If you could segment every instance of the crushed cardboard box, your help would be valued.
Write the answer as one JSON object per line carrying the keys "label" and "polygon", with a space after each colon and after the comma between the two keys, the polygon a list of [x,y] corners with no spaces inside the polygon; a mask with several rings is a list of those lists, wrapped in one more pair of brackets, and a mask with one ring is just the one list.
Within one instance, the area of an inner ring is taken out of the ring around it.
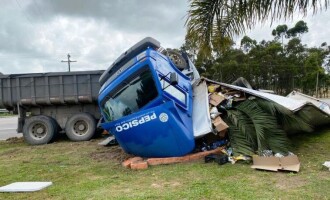
{"label": "crushed cardboard box", "polygon": [[210,95],[210,99],[209,103],[213,105],[214,106],[218,106],[224,99],[225,101],[225,97],[223,95],[219,95],[219,94],[214,93]]}
{"label": "crushed cardboard box", "polygon": [[219,117],[216,117],[213,121],[213,125],[214,125],[216,130],[219,132],[219,136],[222,137],[224,137],[227,131],[227,129],[230,127],[220,118],[222,117],[217,116]]}
{"label": "crushed cardboard box", "polygon": [[299,172],[300,167],[300,163],[297,156],[295,155],[291,155],[283,157],[277,157],[273,156],[267,157],[259,156],[255,155],[257,156],[253,156],[253,165],[250,167],[256,169],[260,169],[272,171],[276,171],[283,170],[288,171]]}

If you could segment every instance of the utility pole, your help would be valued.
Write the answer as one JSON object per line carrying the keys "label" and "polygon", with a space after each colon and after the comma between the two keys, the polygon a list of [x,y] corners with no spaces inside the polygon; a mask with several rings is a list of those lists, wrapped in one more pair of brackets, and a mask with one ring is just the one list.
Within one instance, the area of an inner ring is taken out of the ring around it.
{"label": "utility pole", "polygon": [[76,62],[78,61],[74,61],[70,60],[70,56],[71,58],[70,54],[67,54],[68,61],[67,59],[67,61],[63,61],[63,60],[60,62],[67,62],[68,64],[68,71],[70,72],[71,71],[70,66],[71,61],[72,62]]}

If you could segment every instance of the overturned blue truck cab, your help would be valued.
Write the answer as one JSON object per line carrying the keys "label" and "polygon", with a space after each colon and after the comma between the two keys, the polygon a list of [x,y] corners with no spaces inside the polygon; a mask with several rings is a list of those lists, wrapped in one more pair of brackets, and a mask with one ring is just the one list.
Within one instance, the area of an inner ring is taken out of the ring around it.
{"label": "overturned blue truck cab", "polygon": [[100,79],[101,87],[98,99],[99,106],[103,117],[102,119],[101,126],[115,136],[116,139],[123,149],[128,153],[145,157],[158,157],[181,156],[191,152],[195,146],[192,117],[193,109],[193,91],[191,82],[191,78],[182,73],[169,57],[163,54],[164,51],[157,40],[148,37],[136,44],[118,58],[102,75]]}

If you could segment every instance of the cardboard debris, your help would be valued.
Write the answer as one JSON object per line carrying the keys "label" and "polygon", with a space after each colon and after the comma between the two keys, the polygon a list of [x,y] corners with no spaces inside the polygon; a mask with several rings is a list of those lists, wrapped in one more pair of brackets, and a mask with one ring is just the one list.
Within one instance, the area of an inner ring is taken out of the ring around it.
{"label": "cardboard debris", "polygon": [[218,106],[224,99],[225,101],[225,97],[223,95],[219,95],[214,93],[211,95],[210,96],[210,104],[214,105],[212,106]]}
{"label": "cardboard debris", "polygon": [[299,172],[300,167],[300,163],[297,156],[295,155],[288,155],[290,156],[281,157],[281,158],[273,156],[268,157],[258,156],[253,156],[253,165],[250,167],[256,169],[260,169],[272,171],[276,171],[283,170],[288,171]]}
{"label": "cardboard debris", "polygon": [[224,137],[227,131],[227,129],[230,127],[220,118],[222,117],[216,117],[214,121],[213,119],[213,125],[214,125],[216,130],[219,132],[219,136],[222,137]]}

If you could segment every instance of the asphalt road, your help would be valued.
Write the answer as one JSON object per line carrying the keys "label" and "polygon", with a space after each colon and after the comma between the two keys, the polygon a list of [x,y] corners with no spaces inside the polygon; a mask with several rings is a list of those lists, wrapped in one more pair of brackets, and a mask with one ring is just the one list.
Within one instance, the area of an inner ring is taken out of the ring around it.
{"label": "asphalt road", "polygon": [[0,117],[0,140],[5,140],[12,137],[22,137],[22,135],[21,133],[19,134],[16,133],[17,123],[17,117]]}

